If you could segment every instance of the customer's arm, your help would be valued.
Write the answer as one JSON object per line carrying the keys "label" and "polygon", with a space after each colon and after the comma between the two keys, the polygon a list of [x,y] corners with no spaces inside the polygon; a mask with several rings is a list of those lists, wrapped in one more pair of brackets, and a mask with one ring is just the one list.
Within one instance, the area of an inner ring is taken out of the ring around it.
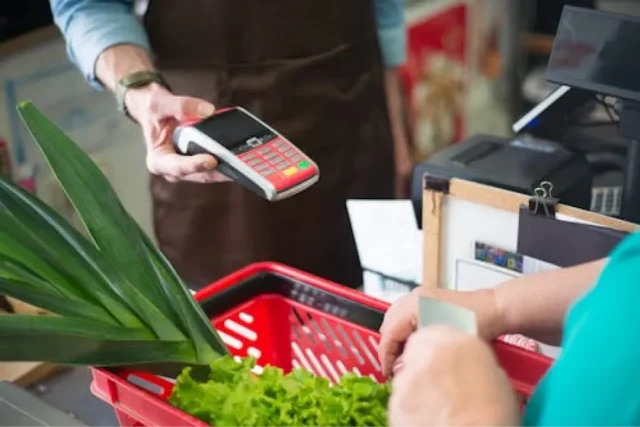
{"label": "customer's arm", "polygon": [[607,260],[604,259],[569,268],[549,271],[530,276],[524,276],[518,279],[507,282],[495,289],[495,302],[499,318],[499,334],[518,333],[549,344],[558,345],[562,338],[562,327],[566,315],[570,307],[595,284]]}
{"label": "customer's arm", "polygon": [[596,281],[605,263],[605,259],[570,268],[555,270],[510,280],[495,288],[464,292],[422,286],[397,300],[387,312],[380,330],[382,335],[379,350],[379,354],[385,375],[390,374],[393,366],[402,351],[404,343],[417,327],[418,298],[422,296],[445,301],[471,309],[477,314],[480,335],[487,340],[492,340],[501,335],[510,334],[522,334],[543,342],[558,345],[562,336],[564,319],[570,307],[591,288]]}
{"label": "customer's arm", "polygon": [[412,168],[410,157],[408,139],[405,129],[403,118],[403,109],[401,93],[402,87],[397,69],[405,63],[407,55],[407,29],[405,19],[406,0],[375,0],[375,7],[379,40],[383,62],[385,66],[385,86],[388,110],[394,142],[394,153],[396,160],[396,195],[403,198],[408,196],[408,181]]}

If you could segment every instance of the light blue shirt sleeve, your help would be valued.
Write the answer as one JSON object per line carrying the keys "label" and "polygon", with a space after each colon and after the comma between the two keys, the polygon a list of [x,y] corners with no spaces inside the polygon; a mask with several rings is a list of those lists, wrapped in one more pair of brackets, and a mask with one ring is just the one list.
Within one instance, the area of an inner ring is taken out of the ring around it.
{"label": "light blue shirt sleeve", "polygon": [[[54,21],[62,33],[67,43],[67,52],[70,59],[80,70],[85,77],[96,89],[103,90],[102,86],[96,78],[95,65],[100,53],[114,45],[127,43],[150,49],[148,38],[142,25],[134,14],[132,0],[49,0]],[[386,66],[398,66],[403,64],[406,58],[406,45],[405,0],[374,0],[378,32],[383,60]]]}
{"label": "light blue shirt sleeve", "polygon": [[406,60],[407,30],[405,16],[406,0],[374,0],[379,40],[384,64],[390,67],[402,66]]}
{"label": "light blue shirt sleeve", "polygon": [[115,45],[127,43],[136,45],[149,50],[149,43],[145,30],[133,12],[133,0],[49,0],[54,21],[66,40],[67,46],[67,52],[70,59],[80,70],[89,83],[98,90],[105,90],[95,76],[95,64],[100,54],[105,50]]}

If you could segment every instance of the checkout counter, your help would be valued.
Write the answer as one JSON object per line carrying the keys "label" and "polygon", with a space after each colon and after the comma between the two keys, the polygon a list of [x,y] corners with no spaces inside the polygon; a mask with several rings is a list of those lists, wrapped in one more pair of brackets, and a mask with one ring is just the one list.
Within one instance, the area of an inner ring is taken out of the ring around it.
{"label": "checkout counter", "polygon": [[44,402],[33,394],[7,381],[0,381],[0,427],[54,426],[57,427],[86,427],[86,425],[73,418],[56,408]]}

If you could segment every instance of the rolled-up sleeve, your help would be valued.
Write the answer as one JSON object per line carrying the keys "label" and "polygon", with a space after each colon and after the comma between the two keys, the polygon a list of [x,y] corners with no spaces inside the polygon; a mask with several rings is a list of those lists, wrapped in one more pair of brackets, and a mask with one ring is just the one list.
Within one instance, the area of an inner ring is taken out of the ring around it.
{"label": "rolled-up sleeve", "polygon": [[375,0],[375,7],[378,31],[383,60],[386,66],[393,67],[402,65],[406,60],[407,30],[406,25],[405,14],[406,0]]}
{"label": "rolled-up sleeve", "polygon": [[80,70],[90,84],[98,90],[105,90],[95,76],[95,67],[97,59],[103,51],[115,45],[122,44],[133,44],[149,50],[149,44],[147,36],[142,25],[133,12],[133,5],[132,0],[50,0],[50,4],[54,21],[65,38],[69,58]]}

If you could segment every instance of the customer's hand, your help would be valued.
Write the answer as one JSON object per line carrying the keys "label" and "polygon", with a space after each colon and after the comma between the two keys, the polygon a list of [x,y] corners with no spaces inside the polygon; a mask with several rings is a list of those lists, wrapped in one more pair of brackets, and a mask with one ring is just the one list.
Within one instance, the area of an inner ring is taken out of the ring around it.
{"label": "customer's hand", "polygon": [[213,156],[204,154],[185,156],[176,153],[172,143],[173,132],[177,124],[183,121],[206,117],[214,114],[215,108],[211,103],[200,99],[175,95],[159,85],[153,84],[144,88],[128,90],[125,101],[130,113],[142,128],[147,148],[146,164],[151,173],[162,176],[169,182],[188,181],[205,183],[212,182],[229,181],[226,177],[215,170],[217,162]]}
{"label": "customer's hand", "polygon": [[393,379],[392,392],[389,403],[389,426],[513,426],[518,424],[518,408],[514,392],[506,376],[498,364],[489,344],[479,338],[464,334],[452,328],[443,326],[431,326],[414,333],[408,341],[403,358],[403,367]]}
{"label": "customer's hand", "polygon": [[452,291],[438,288],[437,289],[422,287],[415,288],[411,293],[400,298],[387,310],[380,330],[381,338],[379,349],[379,357],[384,375],[390,375],[398,358],[402,353],[405,341],[416,330],[418,317],[418,305],[419,297],[423,296],[448,302],[473,310],[478,320],[478,328],[480,336],[487,340],[493,340],[501,334],[501,324],[493,290],[489,289],[471,292]]}

